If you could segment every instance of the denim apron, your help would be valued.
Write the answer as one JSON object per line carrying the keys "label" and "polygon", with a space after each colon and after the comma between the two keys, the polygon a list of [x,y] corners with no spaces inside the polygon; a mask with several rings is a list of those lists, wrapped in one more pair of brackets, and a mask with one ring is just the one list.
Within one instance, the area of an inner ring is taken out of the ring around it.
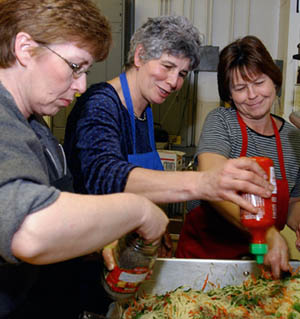
{"label": "denim apron", "polygon": [[133,144],[133,154],[128,154],[128,159],[129,163],[145,168],[150,169],[159,170],[163,170],[163,166],[160,159],[158,152],[156,150],[154,135],[153,119],[151,107],[148,105],[146,109],[149,139],[152,151],[144,153],[136,153],[136,138],[135,119],[132,101],[128,84],[125,73],[120,74],[120,79],[123,93],[130,118],[132,136]]}
{"label": "denim apron", "polygon": [[[181,258],[196,258],[219,259],[239,259],[245,256],[249,255],[249,247],[250,235],[232,224],[215,210],[208,202],[203,201],[200,206],[195,208],[187,214],[184,224],[182,228],[176,252],[176,257]],[[289,201],[289,194],[288,183],[286,177],[282,148],[279,133],[274,120],[271,118],[276,139],[277,151],[280,167],[282,179],[276,179],[277,191],[277,216],[276,225],[277,229],[282,230],[286,223]],[[242,134],[242,149],[239,157],[246,156],[248,144],[248,137],[246,125],[237,111],[237,116],[240,126]]]}

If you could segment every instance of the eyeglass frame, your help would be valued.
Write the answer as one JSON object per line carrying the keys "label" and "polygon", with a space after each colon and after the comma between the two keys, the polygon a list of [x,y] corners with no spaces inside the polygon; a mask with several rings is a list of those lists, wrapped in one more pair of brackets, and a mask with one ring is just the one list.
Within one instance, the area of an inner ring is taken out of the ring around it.
{"label": "eyeglass frame", "polygon": [[59,57],[71,68],[73,77],[76,79],[78,79],[82,76],[81,75],[85,73],[87,76],[89,72],[88,70],[81,70],[80,72],[81,66],[77,64],[70,61],[62,56],[54,50],[47,46],[48,45],[41,44],[41,46],[46,48],[53,53]]}

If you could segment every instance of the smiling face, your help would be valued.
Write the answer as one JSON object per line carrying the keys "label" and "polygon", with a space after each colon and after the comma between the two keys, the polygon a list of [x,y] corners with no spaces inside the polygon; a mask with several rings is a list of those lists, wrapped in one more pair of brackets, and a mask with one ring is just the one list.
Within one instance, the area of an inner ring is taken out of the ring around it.
{"label": "smiling face", "polygon": [[190,61],[188,58],[181,57],[177,57],[164,53],[159,59],[155,59],[144,62],[139,59],[136,64],[138,71],[138,84],[140,93],[146,102],[159,104],[163,103],[168,96],[173,92],[178,90],[181,88],[188,73]]}
{"label": "smiling face", "polygon": [[276,95],[276,89],[274,84],[270,77],[263,73],[259,74],[251,74],[246,72],[247,79],[243,79],[242,75],[237,68],[232,75],[232,83],[230,88],[231,94],[232,99],[236,107],[243,119],[247,121],[258,120],[264,118],[270,114],[271,108],[275,99]]}

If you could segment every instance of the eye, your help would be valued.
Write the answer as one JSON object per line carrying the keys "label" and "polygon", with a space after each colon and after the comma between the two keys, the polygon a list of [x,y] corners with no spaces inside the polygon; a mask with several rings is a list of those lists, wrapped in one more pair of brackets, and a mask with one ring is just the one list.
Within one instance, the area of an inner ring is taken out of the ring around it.
{"label": "eye", "polygon": [[262,79],[255,81],[255,85],[260,85],[264,83],[264,80]]}
{"label": "eye", "polygon": [[187,72],[180,72],[179,75],[181,77],[184,79],[186,78],[187,74]]}
{"label": "eye", "polygon": [[234,87],[233,90],[238,92],[242,91],[247,87],[245,86],[236,86],[238,87]]}
{"label": "eye", "polygon": [[77,64],[71,62],[70,65],[70,66],[75,73],[78,73],[81,67]]}

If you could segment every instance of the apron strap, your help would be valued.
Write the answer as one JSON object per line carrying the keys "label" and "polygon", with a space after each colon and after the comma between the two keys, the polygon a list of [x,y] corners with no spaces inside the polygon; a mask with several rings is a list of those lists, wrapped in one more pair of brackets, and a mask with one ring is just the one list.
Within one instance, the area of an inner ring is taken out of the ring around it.
{"label": "apron strap", "polygon": [[[277,150],[277,154],[280,166],[281,176],[282,174],[282,179],[286,180],[286,174],[283,155],[282,146],[280,137],[278,129],[276,125],[275,121],[271,115],[270,116],[271,120],[276,140]],[[242,156],[246,156],[248,143],[248,139],[247,128],[245,123],[241,117],[238,111],[236,111],[237,116],[240,126],[242,133],[242,149],[240,154],[241,158]]]}
{"label": "apron strap", "polygon": [[279,134],[278,129],[276,125],[275,121],[271,115],[272,126],[273,124],[273,129],[275,134],[277,147],[278,161],[279,159],[280,168],[282,176],[282,179],[286,180],[286,173],[285,168],[283,155],[282,146]]}
{"label": "apron strap", "polygon": [[[125,72],[124,72],[120,74],[120,80],[122,88],[123,93],[128,111],[129,112],[132,131],[133,147],[133,154],[136,154],[136,136],[135,123],[135,119],[132,100],[131,98],[130,91],[128,84],[128,83]],[[147,118],[148,132],[149,139],[152,150],[152,151],[156,150],[154,134],[153,116],[152,113],[151,107],[148,105],[146,109]]]}
{"label": "apron strap", "polygon": [[133,154],[137,153],[136,152],[136,140],[135,121],[133,107],[132,101],[128,84],[125,72],[124,72],[120,74],[120,80],[122,89],[126,104],[130,117],[131,126],[132,130],[133,146]]}
{"label": "apron strap", "polygon": [[242,147],[240,155],[240,157],[242,157],[246,156],[247,152],[248,143],[248,139],[247,128],[238,111],[236,111],[237,117],[240,125],[242,136]]}

